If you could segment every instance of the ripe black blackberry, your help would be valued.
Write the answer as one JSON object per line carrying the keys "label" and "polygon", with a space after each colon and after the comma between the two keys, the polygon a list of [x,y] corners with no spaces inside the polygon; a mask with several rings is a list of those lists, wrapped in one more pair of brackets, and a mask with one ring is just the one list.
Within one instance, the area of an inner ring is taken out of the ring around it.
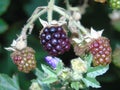
{"label": "ripe black blackberry", "polygon": [[109,41],[109,39],[104,37],[100,37],[97,39],[95,39],[91,41],[89,48],[90,48],[90,52],[92,53],[94,61],[93,59],[93,66],[104,65],[106,65],[110,63],[111,61],[111,49]]}
{"label": "ripe black blackberry", "polygon": [[46,51],[48,51],[49,54],[55,56],[60,55],[58,54],[62,54],[70,49],[70,42],[67,36],[65,31],[64,30],[62,26],[49,26],[51,27],[47,27],[45,28],[41,31],[40,36],[41,43]]}
{"label": "ripe black blackberry", "polygon": [[18,50],[14,51],[11,55],[11,57],[14,63],[18,66],[18,70],[23,72],[28,73],[33,69],[37,66],[36,65],[35,54],[34,56],[35,52],[32,48],[28,47],[25,48],[21,50]]}

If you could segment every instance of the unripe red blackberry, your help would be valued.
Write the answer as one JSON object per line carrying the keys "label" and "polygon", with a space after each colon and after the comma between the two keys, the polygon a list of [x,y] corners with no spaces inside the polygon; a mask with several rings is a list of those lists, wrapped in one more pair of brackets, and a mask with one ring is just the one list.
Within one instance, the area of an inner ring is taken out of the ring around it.
{"label": "unripe red blackberry", "polygon": [[111,48],[109,43],[109,39],[108,39],[104,37],[100,37],[96,39],[94,39],[90,42],[90,46],[89,46],[91,54],[92,52],[93,58],[93,66],[104,65],[106,65],[110,63],[111,61]]}
{"label": "unripe red blackberry", "polygon": [[26,73],[30,72],[30,71],[36,67],[36,65],[35,54],[34,56],[35,52],[32,48],[28,47],[25,48],[21,50],[18,50],[14,51],[11,55],[11,57],[14,63],[18,66],[18,70]]}
{"label": "unripe red blackberry", "polygon": [[120,0],[109,0],[109,2],[110,6],[114,9],[120,9]]}
{"label": "unripe red blackberry", "polygon": [[58,54],[62,54],[70,49],[70,42],[67,36],[65,31],[64,30],[62,26],[52,26],[48,27],[45,27],[40,34],[40,37],[41,43],[46,51],[48,51],[49,54],[55,56],[60,55]]}

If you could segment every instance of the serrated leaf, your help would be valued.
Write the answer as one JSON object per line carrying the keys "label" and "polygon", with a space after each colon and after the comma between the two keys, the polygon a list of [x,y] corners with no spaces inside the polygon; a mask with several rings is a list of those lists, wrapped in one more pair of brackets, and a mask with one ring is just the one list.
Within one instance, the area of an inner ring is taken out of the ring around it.
{"label": "serrated leaf", "polygon": [[19,85],[18,85],[16,80],[14,76],[13,79],[8,76],[4,74],[0,74],[0,89],[3,90],[20,90]]}
{"label": "serrated leaf", "polygon": [[4,33],[6,31],[8,27],[8,26],[4,20],[0,19],[0,34]]}
{"label": "serrated leaf", "polygon": [[57,76],[53,70],[49,67],[45,65],[42,64],[41,66],[44,72],[48,74],[49,77],[57,77]]}
{"label": "serrated leaf", "polygon": [[63,69],[63,65],[62,61],[59,61],[57,65],[55,70],[57,73],[61,71]]}
{"label": "serrated leaf", "polygon": [[35,70],[35,75],[36,75],[38,79],[42,80],[44,77],[44,73],[37,68]]}
{"label": "serrated leaf", "polygon": [[50,90],[50,86],[49,85],[44,83],[40,80],[37,79],[38,83],[41,85],[42,89],[43,90]]}
{"label": "serrated leaf", "polygon": [[10,3],[10,0],[0,0],[0,15],[2,15],[7,9]]}
{"label": "serrated leaf", "polygon": [[88,69],[87,76],[94,78],[97,76],[104,74],[109,68],[109,65],[105,66],[101,66],[91,67]]}
{"label": "serrated leaf", "polygon": [[71,88],[76,89],[74,90],[79,90],[80,84],[80,82],[72,82],[71,84]]}
{"label": "serrated leaf", "polygon": [[82,80],[85,84],[87,87],[91,87],[90,86],[94,88],[100,88],[101,87],[99,82],[94,78],[88,77],[84,78],[82,78]]}
{"label": "serrated leaf", "polygon": [[57,77],[49,77],[42,80],[42,82],[46,84],[50,84],[58,80]]}
{"label": "serrated leaf", "polygon": [[87,62],[87,67],[89,68],[91,65],[93,58],[92,54],[89,54],[89,55],[85,57],[85,59]]}
{"label": "serrated leaf", "polygon": [[18,77],[15,75],[14,74],[12,78],[14,79],[12,79],[16,87],[19,88],[19,84]]}

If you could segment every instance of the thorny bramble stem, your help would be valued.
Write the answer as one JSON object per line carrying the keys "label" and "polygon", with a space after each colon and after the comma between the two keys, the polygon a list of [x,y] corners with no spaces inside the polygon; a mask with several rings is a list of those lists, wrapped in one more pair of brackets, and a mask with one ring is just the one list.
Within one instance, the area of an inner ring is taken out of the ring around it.
{"label": "thorny bramble stem", "polygon": [[48,15],[47,18],[48,16],[48,22],[51,22],[52,20],[53,11],[53,7],[55,2],[55,0],[50,0],[50,2],[48,4],[48,13],[47,11]]}
{"label": "thorny bramble stem", "polygon": [[[12,48],[14,49],[14,47],[13,47],[14,46],[19,49],[19,46],[17,46],[15,45],[19,45],[18,42],[19,44],[22,40],[22,43],[24,43],[24,46],[22,47],[26,47],[27,45],[27,34],[30,34],[31,34],[32,30],[34,26],[34,21],[35,23],[36,19],[41,18],[39,17],[47,12],[48,17],[47,15],[47,17],[49,24],[52,20],[53,15],[52,17],[53,13],[53,11],[54,11],[58,13],[62,16],[66,18],[68,21],[72,21],[74,25],[78,28],[79,31],[77,32],[81,35],[78,36],[82,37],[82,34],[89,35],[88,31],[81,25],[79,21],[74,20],[74,19],[68,11],[63,8],[59,7],[55,5],[53,4],[55,4],[55,0],[50,0],[48,4],[48,6],[43,6],[36,8],[36,9],[33,13],[31,17],[28,19],[27,23],[22,29],[21,33],[17,39],[15,40],[17,41],[12,40],[15,42],[13,42],[13,46],[11,45],[10,49],[11,48],[12,50]],[[67,8],[74,11],[73,8],[74,10],[74,8],[70,6],[68,0],[67,1]],[[27,30],[29,30],[29,32],[27,33]],[[20,48],[20,50],[21,49],[23,48]]]}

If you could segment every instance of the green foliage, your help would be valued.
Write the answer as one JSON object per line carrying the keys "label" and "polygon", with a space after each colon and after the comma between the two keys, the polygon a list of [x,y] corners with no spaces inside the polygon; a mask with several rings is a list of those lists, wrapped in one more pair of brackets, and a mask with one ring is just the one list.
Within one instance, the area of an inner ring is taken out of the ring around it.
{"label": "green foliage", "polygon": [[105,66],[101,66],[93,67],[88,68],[87,76],[93,78],[95,78],[97,76],[102,75],[109,69],[109,65]]}
{"label": "green foliage", "polygon": [[80,84],[80,82],[72,82],[71,85],[72,88],[76,90],[79,90]]}
{"label": "green foliage", "polygon": [[6,31],[8,27],[8,26],[4,20],[0,19],[0,34],[4,33]]}
{"label": "green foliage", "polygon": [[0,74],[0,89],[3,90],[20,90],[20,89],[17,77],[14,75],[13,78],[11,78],[7,75],[3,74]]}
{"label": "green foliage", "polygon": [[27,3],[24,7],[25,12],[30,16],[36,8],[36,7],[40,6],[44,6],[47,5],[48,1],[46,0],[42,1],[44,0],[29,0],[31,1]]}
{"label": "green foliage", "polygon": [[100,88],[101,87],[99,83],[95,78],[87,77],[85,78],[82,79],[82,80],[88,88],[90,85],[91,87],[96,88]]}
{"label": "green foliage", "polygon": [[112,22],[113,27],[114,25],[115,30],[119,31],[120,33],[120,20]]}
{"label": "green foliage", "polygon": [[10,0],[1,0],[0,3],[0,15],[1,15],[5,12],[6,12],[7,9],[10,3]]}
{"label": "green foliage", "polygon": [[93,58],[92,54],[89,54],[89,55],[85,57],[85,59],[87,62],[87,67],[89,68],[91,66]]}

